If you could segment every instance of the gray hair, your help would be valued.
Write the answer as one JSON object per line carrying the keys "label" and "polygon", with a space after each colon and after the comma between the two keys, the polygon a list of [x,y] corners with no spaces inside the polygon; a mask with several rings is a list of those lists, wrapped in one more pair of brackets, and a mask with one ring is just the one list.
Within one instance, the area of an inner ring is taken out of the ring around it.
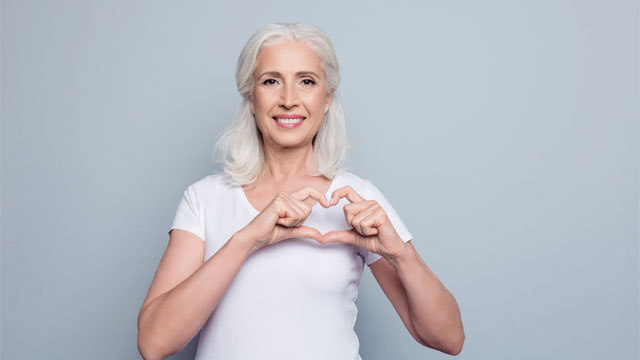
{"label": "gray hair", "polygon": [[249,98],[252,94],[254,86],[253,79],[257,56],[263,48],[285,41],[303,41],[320,57],[326,77],[326,93],[333,93],[332,101],[321,126],[313,140],[314,155],[318,166],[317,171],[311,175],[315,176],[322,175],[332,180],[343,169],[348,143],[346,136],[344,113],[336,92],[340,79],[338,61],[330,41],[323,31],[317,27],[309,24],[293,23],[267,24],[255,31],[243,48],[238,60],[236,75],[237,88],[243,99],[235,113],[233,121],[218,138],[215,145],[214,156],[215,160],[223,164],[224,171],[230,178],[231,184],[239,186],[250,184],[257,180],[264,166],[265,159],[263,142],[251,111]]}

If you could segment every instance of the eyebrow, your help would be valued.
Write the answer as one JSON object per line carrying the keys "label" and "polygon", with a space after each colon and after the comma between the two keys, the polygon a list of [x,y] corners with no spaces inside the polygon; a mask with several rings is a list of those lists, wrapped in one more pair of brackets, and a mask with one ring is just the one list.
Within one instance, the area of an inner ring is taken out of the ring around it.
{"label": "eyebrow", "polygon": [[[264,72],[257,77],[260,78],[266,75],[277,77],[282,77],[282,74],[276,71],[266,71],[268,72]],[[320,78],[315,72],[311,71],[300,71],[295,73],[297,76],[312,75],[316,77],[316,78]]]}

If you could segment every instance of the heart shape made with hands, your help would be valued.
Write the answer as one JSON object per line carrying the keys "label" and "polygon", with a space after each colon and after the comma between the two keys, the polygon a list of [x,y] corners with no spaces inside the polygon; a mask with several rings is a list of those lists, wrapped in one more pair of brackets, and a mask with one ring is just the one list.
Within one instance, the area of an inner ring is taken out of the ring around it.
{"label": "heart shape made with hands", "polygon": [[350,202],[344,206],[345,219],[347,224],[353,228],[349,230],[332,231],[322,234],[316,229],[298,224],[293,225],[298,227],[297,236],[310,237],[324,244],[332,242],[340,242],[355,245],[383,256],[395,256],[405,244],[399,236],[389,220],[385,211],[375,200],[366,200],[350,186],[345,186],[334,191],[329,201],[314,188],[305,188],[293,194],[297,198],[305,202],[310,198],[319,203],[325,208],[336,206],[342,198],[347,198]]}

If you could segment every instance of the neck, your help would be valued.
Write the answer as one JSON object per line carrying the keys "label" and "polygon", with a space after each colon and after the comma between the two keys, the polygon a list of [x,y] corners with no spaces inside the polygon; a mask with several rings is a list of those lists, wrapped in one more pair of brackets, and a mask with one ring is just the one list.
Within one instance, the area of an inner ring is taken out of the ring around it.
{"label": "neck", "polygon": [[301,177],[314,172],[317,168],[316,162],[314,156],[313,147],[311,143],[300,148],[281,148],[265,147],[265,158],[266,162],[263,172],[263,176],[270,179],[277,184],[285,184],[288,180]]}

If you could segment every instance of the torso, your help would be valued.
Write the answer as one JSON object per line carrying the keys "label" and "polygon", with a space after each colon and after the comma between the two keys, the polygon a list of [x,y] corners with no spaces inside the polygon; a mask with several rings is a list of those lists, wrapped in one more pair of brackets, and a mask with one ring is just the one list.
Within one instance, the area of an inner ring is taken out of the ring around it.
{"label": "torso", "polygon": [[[323,360],[330,359],[358,359],[359,341],[354,329],[358,312],[355,302],[358,297],[358,286],[365,266],[381,257],[354,245],[339,242],[322,244],[307,238],[292,238],[261,248],[246,259],[228,288],[202,329],[195,359],[260,359],[264,360],[291,359]],[[184,193],[171,229],[183,229],[199,235],[206,243],[205,262],[214,256],[237,231],[250,223],[270,200],[267,195],[263,205],[256,196],[251,196],[252,204],[246,194],[254,195],[250,190],[262,190],[269,187],[253,186],[245,194],[242,187],[231,185],[226,174],[210,175],[191,185]],[[318,191],[326,193],[347,185],[366,198],[388,204],[379,192],[372,192],[367,181],[350,172],[342,172],[333,180],[309,177],[280,190],[297,190],[296,185],[318,187]],[[343,207],[350,202],[343,197],[337,205],[329,208],[316,207],[304,224],[323,233],[350,228],[345,219]],[[412,237],[390,206],[387,211],[404,241]]]}
{"label": "torso", "polygon": [[[256,210],[261,211],[271,202],[278,192],[282,191],[288,193],[293,193],[305,187],[309,186],[314,188],[322,194],[326,194],[330,187],[333,180],[328,179],[323,176],[306,176],[305,178],[297,179],[286,184],[278,188],[272,181],[265,179],[260,179],[254,184],[242,187],[246,197],[251,204]],[[317,202],[310,198],[305,201],[308,205],[312,206]]]}

